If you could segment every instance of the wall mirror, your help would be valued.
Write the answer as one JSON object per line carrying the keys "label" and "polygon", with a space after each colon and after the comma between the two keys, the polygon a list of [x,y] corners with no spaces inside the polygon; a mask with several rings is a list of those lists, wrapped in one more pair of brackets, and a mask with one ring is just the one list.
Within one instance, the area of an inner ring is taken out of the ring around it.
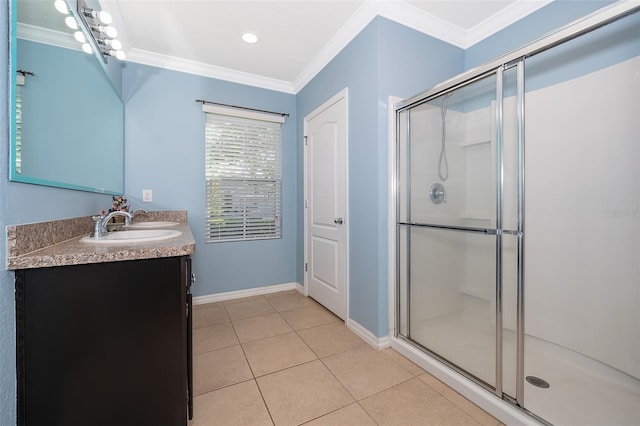
{"label": "wall mirror", "polygon": [[[74,31],[65,25],[65,16],[57,11],[52,0],[10,0],[11,18],[12,132],[10,158],[10,180],[20,182],[110,194],[122,194],[124,189],[124,107],[121,98],[121,63],[115,60],[105,62],[100,56],[83,52],[80,44],[73,36]],[[70,8],[75,7],[75,1],[67,1]]]}

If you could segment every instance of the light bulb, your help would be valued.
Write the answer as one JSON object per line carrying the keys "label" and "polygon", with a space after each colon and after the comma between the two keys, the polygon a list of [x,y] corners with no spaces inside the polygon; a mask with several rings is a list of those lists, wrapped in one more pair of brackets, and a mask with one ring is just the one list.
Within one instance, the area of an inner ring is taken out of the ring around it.
{"label": "light bulb", "polygon": [[105,33],[108,37],[113,38],[117,37],[117,31],[114,27],[110,26],[105,26],[107,27],[100,26],[99,29],[100,31]]}
{"label": "light bulb", "polygon": [[89,54],[93,53],[93,50],[89,43],[83,43],[82,45],[82,49],[85,53]]}
{"label": "light bulb", "polygon": [[115,50],[121,50],[122,48],[122,44],[119,40],[115,39],[114,39],[106,41],[111,45],[111,47]]}
{"label": "light bulb", "polygon": [[115,28],[111,26],[107,26],[106,28],[105,26],[105,34],[109,37],[113,39],[113,38],[117,37],[118,34],[116,29]]}
{"label": "light bulb", "polygon": [[108,12],[104,11],[98,11],[100,12],[92,11],[92,16],[97,19],[102,23],[106,25],[108,25],[112,23],[112,18],[110,14]]}
{"label": "light bulb", "polygon": [[80,43],[86,43],[86,39],[84,35],[85,34],[80,31],[76,31],[74,34],[74,38]]}
{"label": "light bulb", "polygon": [[69,12],[66,2],[63,0],[55,0],[54,5],[57,11],[65,15],[67,15]]}
{"label": "light bulb", "polygon": [[116,58],[119,60],[125,60],[126,56],[126,54],[121,50],[116,50],[115,52],[113,51],[111,52],[114,52]]}
{"label": "light bulb", "polygon": [[73,16],[69,16],[65,18],[65,22],[68,27],[72,29],[77,30],[78,28],[77,22]]}

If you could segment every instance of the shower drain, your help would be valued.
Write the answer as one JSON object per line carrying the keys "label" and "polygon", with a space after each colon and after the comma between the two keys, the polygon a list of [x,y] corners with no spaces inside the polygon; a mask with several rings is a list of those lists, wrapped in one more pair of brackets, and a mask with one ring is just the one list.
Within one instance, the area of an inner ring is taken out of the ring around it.
{"label": "shower drain", "polygon": [[542,388],[548,388],[550,387],[549,383],[542,379],[538,377],[534,376],[526,376],[526,380],[531,384],[537,387]]}

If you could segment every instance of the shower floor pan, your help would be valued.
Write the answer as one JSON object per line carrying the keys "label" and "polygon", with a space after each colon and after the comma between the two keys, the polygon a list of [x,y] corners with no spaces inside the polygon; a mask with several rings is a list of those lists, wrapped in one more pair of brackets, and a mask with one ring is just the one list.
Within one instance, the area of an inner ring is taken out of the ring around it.
{"label": "shower floor pan", "polygon": [[[550,384],[549,388],[539,388],[525,381],[524,405],[526,409],[555,425],[637,425],[640,420],[640,381],[605,364],[565,348],[531,336],[525,335],[525,376],[539,377]],[[466,312],[432,319],[412,325],[411,332],[412,339],[487,382],[493,384],[495,375],[494,357],[495,345],[493,328],[488,326],[486,318]],[[504,365],[503,369],[505,394],[515,395],[515,333],[506,329],[503,339]]]}

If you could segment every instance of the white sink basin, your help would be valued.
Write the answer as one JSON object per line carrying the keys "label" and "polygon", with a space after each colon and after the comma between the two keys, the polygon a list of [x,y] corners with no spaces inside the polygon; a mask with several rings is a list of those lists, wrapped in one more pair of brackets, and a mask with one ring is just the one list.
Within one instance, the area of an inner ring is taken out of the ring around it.
{"label": "white sink basin", "polygon": [[125,227],[128,229],[145,229],[162,228],[175,226],[179,224],[179,222],[167,221],[150,221],[148,222],[135,222],[130,224]]}
{"label": "white sink basin", "polygon": [[125,244],[143,242],[149,242],[169,239],[181,236],[181,232],[176,230],[158,229],[147,229],[145,230],[131,230],[111,232],[105,237],[95,238],[88,236],[83,237],[80,241],[84,243],[113,245],[118,244]]}

